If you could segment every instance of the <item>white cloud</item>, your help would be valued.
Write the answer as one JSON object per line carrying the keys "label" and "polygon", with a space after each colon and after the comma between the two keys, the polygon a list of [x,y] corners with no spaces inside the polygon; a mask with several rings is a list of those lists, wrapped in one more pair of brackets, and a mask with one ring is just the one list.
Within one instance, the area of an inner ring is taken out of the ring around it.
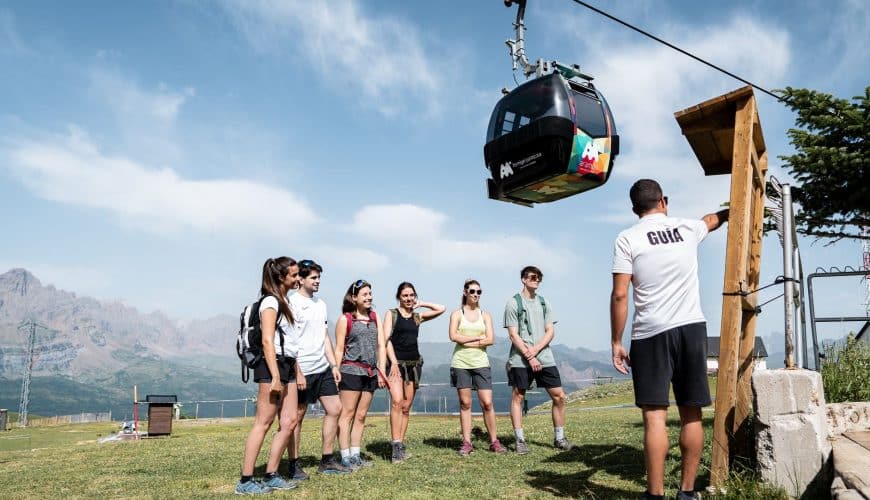
{"label": "white cloud", "polygon": [[68,135],[47,137],[41,140],[27,139],[8,139],[1,151],[8,167],[20,182],[41,198],[62,203],[97,208],[119,217],[123,222],[157,233],[169,233],[187,230],[220,235],[260,235],[264,238],[281,238],[295,230],[317,223],[318,218],[305,202],[289,191],[247,180],[237,179],[196,180],[183,178],[170,168],[153,168],[124,157],[107,155],[80,129],[73,127]]}
{"label": "white cloud", "polygon": [[[567,269],[576,258],[571,252],[552,247],[535,238],[521,235],[489,234],[473,231],[480,236],[473,238],[457,238],[447,235],[444,228],[452,226],[446,215],[428,208],[410,204],[365,206],[355,216],[350,229],[363,236],[376,237],[381,241],[393,241],[397,244],[389,246],[392,250],[428,270],[440,270],[461,268],[498,269],[521,267],[531,261],[539,262],[548,267]],[[366,228],[374,228],[378,228],[374,234]]]}
{"label": "white cloud", "polygon": [[[243,2],[226,1],[222,4],[230,15],[230,19],[256,49],[266,52],[300,51],[306,62],[319,72],[322,79],[351,96],[361,96],[358,104],[371,107],[388,116],[395,115],[411,104],[433,114],[438,112],[435,97],[446,83],[452,65],[447,60],[431,56],[437,48],[425,47],[417,28],[404,21],[391,16],[366,17],[362,3],[353,0],[309,1],[252,0]],[[294,65],[291,69],[295,71],[308,71],[304,66]]]}
{"label": "white cloud", "polygon": [[0,8],[0,54],[27,55],[33,52],[21,38],[16,27],[15,16],[9,9],[4,8]]}

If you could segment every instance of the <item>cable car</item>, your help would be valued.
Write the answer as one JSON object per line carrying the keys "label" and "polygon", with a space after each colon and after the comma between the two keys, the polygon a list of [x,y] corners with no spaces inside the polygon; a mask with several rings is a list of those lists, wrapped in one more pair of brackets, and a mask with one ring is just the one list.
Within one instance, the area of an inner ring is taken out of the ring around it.
{"label": "cable car", "polygon": [[[528,206],[538,203],[551,202],[601,186],[609,179],[614,161],[619,152],[619,140],[611,111],[604,97],[591,82],[592,77],[581,73],[577,65],[567,66],[554,61],[538,61],[533,66],[526,58],[523,42],[525,0],[512,0],[520,5],[516,23],[517,39],[507,41],[515,68],[521,62],[526,77],[535,74],[535,78],[519,86],[499,100],[490,118],[484,150],[485,162],[491,176],[487,181],[488,198]],[[511,0],[505,0],[509,7]]]}

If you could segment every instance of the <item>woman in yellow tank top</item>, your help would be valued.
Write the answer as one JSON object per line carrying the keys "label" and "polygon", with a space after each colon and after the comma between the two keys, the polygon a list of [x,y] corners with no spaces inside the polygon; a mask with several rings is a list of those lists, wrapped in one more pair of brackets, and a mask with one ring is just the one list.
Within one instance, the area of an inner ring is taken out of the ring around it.
{"label": "woman in yellow tank top", "polygon": [[466,280],[462,300],[462,307],[451,314],[449,329],[450,340],[456,343],[451,363],[451,384],[457,389],[460,405],[460,423],[463,442],[458,452],[462,456],[468,456],[474,449],[471,442],[472,404],[472,389],[477,390],[479,402],[484,415],[484,420],[491,442],[489,449],[496,453],[503,453],[507,451],[497,438],[496,429],[496,419],[493,405],[491,370],[486,348],[495,342],[491,316],[479,307],[480,298],[482,291],[479,283],[475,280]]}

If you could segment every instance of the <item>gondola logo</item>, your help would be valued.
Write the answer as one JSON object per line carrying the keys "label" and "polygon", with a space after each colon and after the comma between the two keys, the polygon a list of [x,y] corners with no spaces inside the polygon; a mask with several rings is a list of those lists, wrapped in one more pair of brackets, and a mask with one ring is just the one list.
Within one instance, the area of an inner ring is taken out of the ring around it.
{"label": "gondola logo", "polygon": [[513,175],[513,169],[511,163],[509,161],[502,164],[501,163],[500,170],[500,178],[503,179],[511,175]]}

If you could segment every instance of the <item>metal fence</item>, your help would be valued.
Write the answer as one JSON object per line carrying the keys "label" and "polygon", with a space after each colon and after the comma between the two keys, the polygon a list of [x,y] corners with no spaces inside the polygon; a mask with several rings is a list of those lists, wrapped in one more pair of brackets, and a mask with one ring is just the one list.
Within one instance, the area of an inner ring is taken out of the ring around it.
{"label": "metal fence", "polygon": [[51,417],[32,419],[28,420],[28,427],[40,427],[64,424],[78,424],[83,423],[106,422],[112,421],[112,411],[107,412],[83,412],[75,414],[66,415],[62,415]]}

